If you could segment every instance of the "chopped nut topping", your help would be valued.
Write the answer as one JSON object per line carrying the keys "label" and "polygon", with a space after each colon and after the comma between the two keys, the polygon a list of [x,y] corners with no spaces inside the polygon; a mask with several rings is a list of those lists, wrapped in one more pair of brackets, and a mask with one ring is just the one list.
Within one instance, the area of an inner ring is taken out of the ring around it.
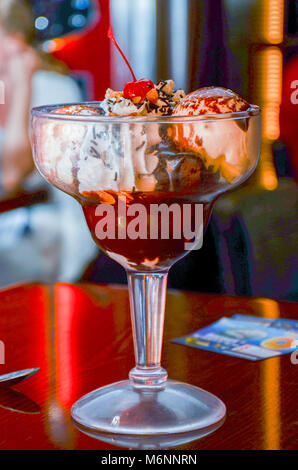
{"label": "chopped nut topping", "polygon": [[156,89],[154,88],[150,90],[146,95],[147,100],[154,103],[158,98],[158,93]]}
{"label": "chopped nut topping", "polygon": [[184,90],[174,90],[174,80],[163,80],[165,81],[160,81],[149,90],[144,97],[139,96],[135,96],[131,98],[124,97],[123,92],[119,91],[115,91],[109,88],[106,92],[105,99],[102,105],[102,109],[110,115],[161,115],[171,115],[174,107],[185,95]]}
{"label": "chopped nut topping", "polygon": [[132,99],[133,103],[136,104],[140,103],[142,99],[140,96],[138,96],[133,98]]}
{"label": "chopped nut topping", "polygon": [[108,99],[116,98],[117,103],[123,96],[123,92],[121,91],[115,91],[109,88],[108,88],[105,95],[105,98]]}
{"label": "chopped nut topping", "polygon": [[170,95],[172,94],[174,87],[174,81],[172,80],[167,80],[166,83],[161,89],[165,94]]}

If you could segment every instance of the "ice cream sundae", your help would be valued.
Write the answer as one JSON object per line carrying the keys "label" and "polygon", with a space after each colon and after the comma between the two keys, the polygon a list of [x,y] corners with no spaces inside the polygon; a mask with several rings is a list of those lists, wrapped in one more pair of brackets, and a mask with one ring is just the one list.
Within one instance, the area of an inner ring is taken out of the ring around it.
{"label": "ice cream sundae", "polygon": [[109,256],[121,264],[127,272],[132,318],[136,365],[130,372],[129,379],[95,390],[76,402],[72,409],[72,417],[85,433],[101,438],[101,434],[123,436],[126,445],[143,436],[147,445],[151,446],[150,438],[156,435],[159,448],[161,436],[168,442],[169,436],[180,436],[198,430],[200,437],[207,434],[221,423],[225,414],[225,405],[218,399],[204,390],[176,381],[167,380],[167,373],[160,364],[167,273],[172,264],[192,250],[198,248],[215,199],[223,192],[237,186],[249,176],[257,163],[260,140],[260,120],[258,108],[250,105],[233,91],[220,88],[203,88],[186,95],[169,79],[153,83],[149,78],[137,79],[109,29],[109,36],[124,57],[132,73],[133,80],[125,84],[122,90],[107,90],[103,101],[68,105],[44,106],[32,110],[32,145],[36,166],[47,180],[79,201],[94,240]]}
{"label": "ice cream sundae", "polygon": [[[117,205],[119,198],[125,198],[127,206],[141,203],[147,207],[156,202],[170,205],[172,201],[180,204],[201,202],[204,206],[204,222],[206,226],[211,208],[211,203],[217,195],[240,182],[251,172],[254,166],[249,154],[250,113],[255,109],[234,91],[218,87],[202,88],[186,95],[183,89],[176,89],[173,79],[161,80],[156,83],[144,78],[137,80],[128,64],[134,80],[126,83],[121,91],[107,89],[104,101],[52,107],[51,111],[52,119],[41,122],[35,138],[41,156],[39,163],[40,168],[50,181],[76,197],[82,204],[88,225],[95,239],[95,227],[96,223],[95,208],[100,203]],[[167,266],[184,254],[183,245],[184,240],[133,240],[122,242],[116,240],[103,240],[99,243],[110,255],[127,266],[141,268],[154,261],[154,266]],[[114,41],[113,34],[109,30],[109,37]]]}

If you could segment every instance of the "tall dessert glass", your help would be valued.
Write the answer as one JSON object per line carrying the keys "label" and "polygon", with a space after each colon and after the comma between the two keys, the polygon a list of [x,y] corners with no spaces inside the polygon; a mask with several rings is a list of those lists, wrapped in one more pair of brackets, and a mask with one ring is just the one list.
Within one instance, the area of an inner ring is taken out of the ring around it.
{"label": "tall dessert glass", "polygon": [[[199,431],[201,435],[207,434],[223,420],[226,409],[221,400],[204,390],[175,380],[168,380],[167,373],[160,364],[168,270],[174,262],[201,246],[203,229],[207,225],[213,202],[222,193],[239,185],[253,172],[258,159],[260,139],[260,123],[259,108],[252,106],[244,112],[195,116],[115,117],[95,115],[68,115],[56,112],[58,105],[32,109],[32,146],[36,165],[42,175],[52,184],[75,198],[81,205],[94,240],[110,257],[116,260],[127,270],[136,365],[129,373],[129,379],[102,387],[82,397],[72,406],[72,417],[85,431],[131,436],[165,435]],[[98,103],[84,103],[96,108]]]}

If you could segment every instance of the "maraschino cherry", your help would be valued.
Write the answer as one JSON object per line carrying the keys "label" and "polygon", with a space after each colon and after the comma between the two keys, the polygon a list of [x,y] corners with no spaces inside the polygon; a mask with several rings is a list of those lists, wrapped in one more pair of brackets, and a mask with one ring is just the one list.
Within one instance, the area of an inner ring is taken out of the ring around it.
{"label": "maraschino cherry", "polygon": [[127,99],[132,99],[140,97],[141,100],[145,98],[146,94],[152,89],[154,88],[154,84],[151,80],[143,78],[144,79],[137,80],[130,65],[128,61],[115,39],[113,33],[111,25],[108,30],[108,37],[114,44],[119,51],[127,65],[133,77],[133,81],[127,82],[124,86],[123,93],[123,97]]}

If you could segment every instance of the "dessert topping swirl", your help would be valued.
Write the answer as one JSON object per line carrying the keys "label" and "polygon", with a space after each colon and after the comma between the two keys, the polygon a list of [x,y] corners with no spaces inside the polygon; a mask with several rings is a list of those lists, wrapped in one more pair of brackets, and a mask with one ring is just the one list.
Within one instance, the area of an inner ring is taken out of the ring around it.
{"label": "dessert topping swirl", "polygon": [[109,88],[106,92],[105,96],[105,100],[101,103],[101,107],[104,111],[106,115],[126,116],[133,115],[171,115],[175,106],[185,96],[185,92],[182,90],[174,90],[174,84],[173,80],[164,80],[159,82],[147,91],[146,96],[134,96],[131,98],[127,98],[125,92],[125,86],[123,91],[115,91]]}

